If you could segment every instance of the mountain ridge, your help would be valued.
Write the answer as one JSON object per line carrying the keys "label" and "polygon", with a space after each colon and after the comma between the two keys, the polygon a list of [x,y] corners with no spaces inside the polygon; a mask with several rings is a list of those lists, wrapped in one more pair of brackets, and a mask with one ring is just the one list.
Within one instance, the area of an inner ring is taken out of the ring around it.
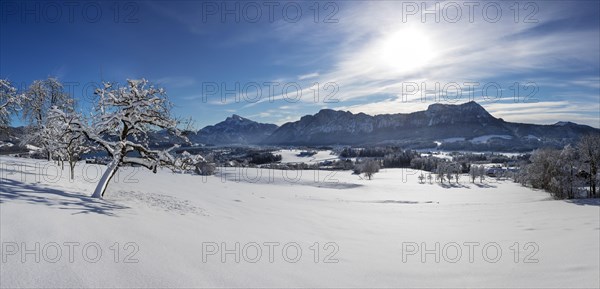
{"label": "mountain ridge", "polygon": [[[285,123],[260,143],[272,145],[355,145],[393,143],[417,146],[430,144],[436,141],[451,138],[462,138],[466,139],[446,146],[453,149],[509,149],[526,150],[547,146],[559,146],[573,142],[585,133],[600,132],[594,127],[567,122],[563,125],[543,125],[507,122],[500,118],[496,118],[475,101],[461,104],[445,104],[437,103],[429,105],[426,110],[409,113],[370,115],[362,113],[354,114],[348,111],[340,111],[329,109],[323,109],[313,115],[305,115],[297,121]],[[495,135],[510,136],[499,139],[492,137],[492,146],[475,145],[468,140],[487,135]]]}
{"label": "mountain ridge", "polygon": [[225,120],[214,125],[206,126],[195,133],[189,136],[190,140],[195,143],[216,144],[257,144],[279,127],[275,124],[261,123],[233,114],[225,119]]}

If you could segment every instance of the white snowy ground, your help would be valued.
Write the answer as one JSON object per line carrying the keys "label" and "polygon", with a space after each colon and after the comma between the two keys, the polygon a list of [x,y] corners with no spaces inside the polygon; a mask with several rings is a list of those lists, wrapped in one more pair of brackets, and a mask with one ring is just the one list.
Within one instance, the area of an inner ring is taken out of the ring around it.
{"label": "white snowy ground", "polygon": [[281,163],[303,163],[312,164],[317,163],[328,160],[336,160],[340,158],[335,155],[331,154],[332,150],[319,150],[315,155],[311,156],[297,156],[304,150],[279,150],[272,153],[274,154],[278,154],[282,156]]}
{"label": "white snowy ground", "polygon": [[[287,180],[282,177],[282,171],[262,171],[262,178],[254,184],[248,181],[257,171],[246,171],[240,182],[235,182],[232,177],[241,175],[232,170],[209,178],[160,171],[157,175],[145,170],[124,169],[110,187],[105,200],[90,200],[95,183],[89,181],[101,166],[79,164],[75,182],[69,182],[66,171],[58,178],[56,169],[41,161],[0,157],[0,237],[2,244],[2,261],[0,265],[0,288],[131,287],[452,287],[500,287],[571,288],[600,286],[600,208],[597,201],[585,200],[574,202],[549,200],[546,193],[523,188],[509,181],[472,184],[463,176],[460,186],[446,187],[436,184],[419,184],[413,171],[390,169],[378,173],[372,181],[362,180],[348,172],[339,172],[327,180],[327,172],[321,172],[317,183],[312,171],[303,171],[297,182],[290,182],[295,172],[290,171]],[[422,243],[431,251],[440,243],[440,254],[430,253],[423,262],[420,253],[408,255],[409,250],[423,249]],[[235,261],[235,242],[240,244],[239,262]],[[222,256],[223,243],[232,253]],[[299,247],[303,251],[300,257],[295,253]],[[498,247],[502,250],[501,256],[495,253]],[[102,251],[101,257],[95,252],[99,247]],[[257,258],[257,247],[263,252]],[[457,258],[457,247],[463,252]]]}

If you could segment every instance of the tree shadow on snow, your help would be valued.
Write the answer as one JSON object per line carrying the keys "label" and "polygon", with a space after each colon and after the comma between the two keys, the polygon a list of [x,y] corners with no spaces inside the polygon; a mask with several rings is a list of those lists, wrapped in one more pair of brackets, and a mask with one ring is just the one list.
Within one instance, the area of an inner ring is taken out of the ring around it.
{"label": "tree shadow on snow", "polygon": [[589,199],[576,199],[566,200],[567,203],[570,203],[582,206],[600,206],[600,199],[591,199],[587,198]]}
{"label": "tree shadow on snow", "polygon": [[21,201],[32,204],[39,204],[66,210],[74,210],[74,214],[87,214],[92,213],[110,216],[117,216],[114,211],[129,209],[129,207],[109,202],[105,200],[92,198],[87,196],[39,186],[32,184],[28,184],[13,180],[4,179],[0,181],[1,188],[0,191],[0,204],[9,201]]}
{"label": "tree shadow on snow", "polygon": [[443,188],[465,188],[470,189],[470,187],[461,183],[458,184],[454,183],[449,184],[447,183],[439,183],[439,187],[440,186]]}
{"label": "tree shadow on snow", "polygon": [[496,188],[496,186],[492,185],[491,185],[488,183],[471,183],[467,184],[459,183],[460,184],[452,183],[437,183],[440,187],[448,189],[453,188],[462,188],[469,189],[472,187],[469,185],[474,185],[480,188]]}
{"label": "tree shadow on snow", "polygon": [[496,186],[492,185],[491,185],[488,183],[472,183],[476,186],[480,188],[496,188]]}

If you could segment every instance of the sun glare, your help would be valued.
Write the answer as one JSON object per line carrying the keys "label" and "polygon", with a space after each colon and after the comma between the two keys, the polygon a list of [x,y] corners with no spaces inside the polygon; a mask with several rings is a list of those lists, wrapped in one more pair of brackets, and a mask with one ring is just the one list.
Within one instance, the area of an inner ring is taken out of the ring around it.
{"label": "sun glare", "polygon": [[434,56],[432,45],[426,34],[421,31],[414,29],[405,29],[390,34],[382,40],[379,47],[380,55],[379,55],[382,65],[395,72],[405,72],[419,69],[427,65]]}

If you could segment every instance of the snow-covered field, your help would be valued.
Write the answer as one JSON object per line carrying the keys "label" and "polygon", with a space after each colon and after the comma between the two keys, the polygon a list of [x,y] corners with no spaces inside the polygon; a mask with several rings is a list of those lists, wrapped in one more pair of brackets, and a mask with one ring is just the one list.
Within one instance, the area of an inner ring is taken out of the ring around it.
{"label": "snow-covered field", "polygon": [[165,288],[170,287],[497,287],[571,288],[600,286],[600,208],[597,201],[583,200],[573,202],[549,200],[547,193],[527,189],[508,181],[471,184],[465,175],[460,185],[418,184],[416,171],[385,168],[369,182],[347,172],[338,173],[303,171],[297,177],[294,171],[242,170],[230,168],[216,176],[207,177],[173,174],[165,170],[154,174],[145,170],[123,169],[110,185],[105,200],[90,199],[102,166],[78,164],[75,181],[69,182],[67,169],[58,177],[57,168],[43,161],[0,157],[0,237],[2,244],[2,260],[0,268],[0,288],[129,287]]}
{"label": "snow-covered field", "polygon": [[272,153],[277,154],[282,156],[281,163],[303,163],[312,164],[317,163],[328,160],[337,160],[338,156],[334,155],[331,150],[318,150],[316,154],[311,156],[298,156],[304,150],[279,150]]}

